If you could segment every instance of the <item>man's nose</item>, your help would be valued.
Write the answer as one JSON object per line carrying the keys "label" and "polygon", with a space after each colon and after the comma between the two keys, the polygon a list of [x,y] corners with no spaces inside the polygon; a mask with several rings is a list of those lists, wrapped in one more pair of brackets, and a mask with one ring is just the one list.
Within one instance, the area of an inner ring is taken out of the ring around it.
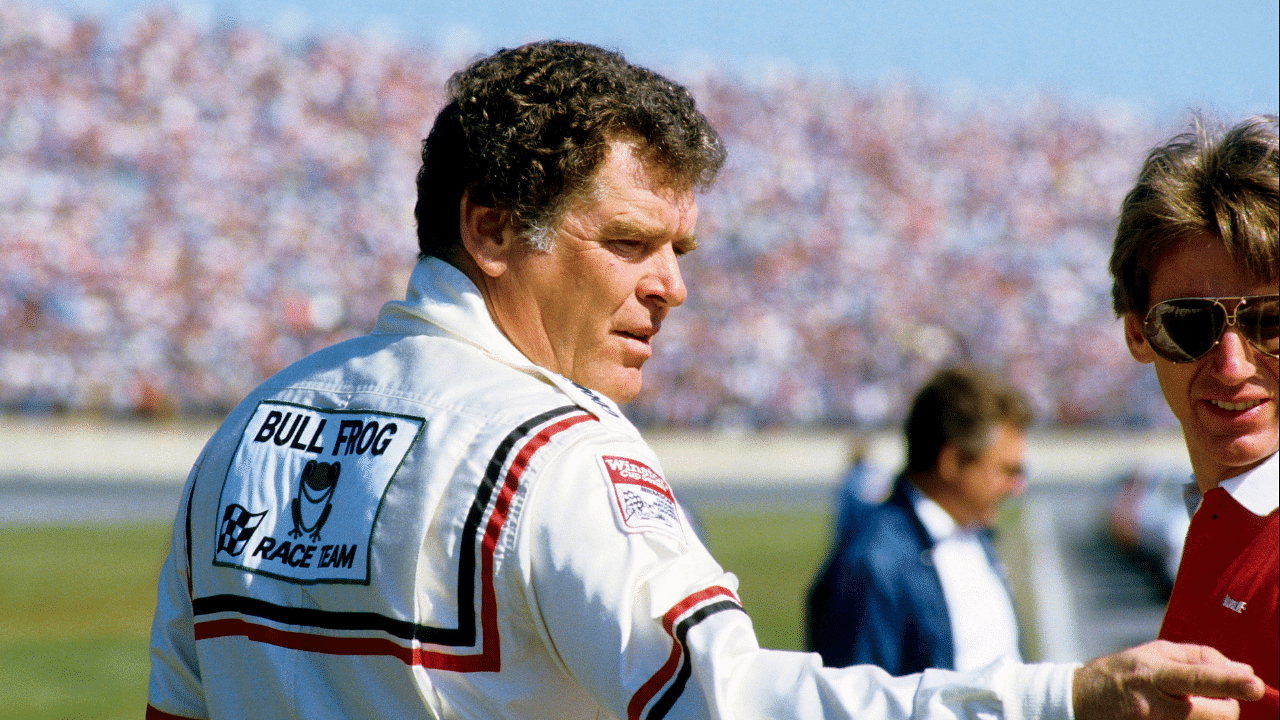
{"label": "man's nose", "polygon": [[1211,372],[1222,381],[1233,384],[1245,381],[1256,373],[1256,363],[1255,352],[1236,327],[1230,325],[1224,331],[1216,347],[1210,352],[1209,359]]}
{"label": "man's nose", "polygon": [[679,260],[673,248],[669,245],[650,256],[645,274],[642,278],[639,292],[642,299],[653,299],[668,307],[674,307],[683,303],[687,297],[687,291],[679,267]]}

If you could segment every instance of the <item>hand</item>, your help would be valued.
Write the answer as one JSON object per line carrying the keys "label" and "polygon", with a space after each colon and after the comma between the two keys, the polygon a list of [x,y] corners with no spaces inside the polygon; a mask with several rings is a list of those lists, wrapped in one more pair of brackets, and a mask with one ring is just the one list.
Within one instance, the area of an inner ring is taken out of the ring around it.
{"label": "hand", "polygon": [[1073,687],[1073,701],[1077,720],[1235,720],[1239,715],[1238,700],[1256,700],[1262,697],[1264,685],[1248,665],[1231,661],[1215,649],[1202,646],[1157,641],[1091,661],[1076,671]]}

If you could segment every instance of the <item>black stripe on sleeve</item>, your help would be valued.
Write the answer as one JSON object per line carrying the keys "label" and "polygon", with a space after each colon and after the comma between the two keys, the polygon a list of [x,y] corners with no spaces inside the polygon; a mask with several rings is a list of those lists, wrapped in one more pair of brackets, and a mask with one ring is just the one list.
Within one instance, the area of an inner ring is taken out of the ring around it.
{"label": "black stripe on sleeve", "polygon": [[665,717],[682,693],[691,674],[691,660],[686,642],[688,630],[708,617],[723,611],[732,610],[742,611],[741,605],[728,599],[699,608],[675,626],[675,638],[682,648],[682,659],[681,666],[673,682],[658,700],[654,703],[646,717],[650,720],[660,720]]}

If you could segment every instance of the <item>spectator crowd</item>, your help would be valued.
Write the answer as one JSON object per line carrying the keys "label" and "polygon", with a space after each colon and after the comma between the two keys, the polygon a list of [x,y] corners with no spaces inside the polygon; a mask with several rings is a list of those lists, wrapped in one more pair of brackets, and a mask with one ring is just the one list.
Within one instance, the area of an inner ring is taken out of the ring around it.
{"label": "spectator crowd", "polygon": [[[0,0],[0,412],[102,412],[110,415],[223,413],[266,376],[309,351],[368,331],[383,301],[401,296],[416,250],[412,214],[420,143],[441,103],[443,82],[467,59],[357,34],[281,39],[236,22],[196,23],[172,11],[153,10],[114,30],[89,17]],[[1147,149],[1182,122],[1108,104],[1070,101],[1043,90],[929,89],[902,78],[868,85],[781,68],[752,71],[710,65],[670,74],[688,86],[727,143],[730,159],[716,187],[700,198],[699,248],[682,262],[690,299],[662,328],[641,396],[626,409],[639,424],[670,427],[895,426],[918,384],[942,364],[966,359],[1007,376],[1030,396],[1041,423],[1151,427],[1173,423],[1148,372],[1129,358],[1111,312],[1107,268],[1115,212]]]}

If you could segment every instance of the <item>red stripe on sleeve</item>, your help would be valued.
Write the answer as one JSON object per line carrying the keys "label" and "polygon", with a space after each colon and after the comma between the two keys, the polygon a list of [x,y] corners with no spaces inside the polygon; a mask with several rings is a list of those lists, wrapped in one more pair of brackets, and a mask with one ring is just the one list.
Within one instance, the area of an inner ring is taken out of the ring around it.
{"label": "red stripe on sleeve", "polygon": [[525,444],[511,463],[483,536],[481,559],[482,594],[481,599],[482,657],[491,658],[491,670],[496,671],[500,669],[500,653],[497,617],[496,593],[493,582],[493,557],[498,538],[505,523],[511,500],[518,488],[521,477],[533,455],[559,433],[582,422],[597,420],[593,415],[585,414],[566,418],[546,427]]}
{"label": "red stripe on sleeve", "polygon": [[736,602],[741,602],[732,591],[721,586],[711,586],[686,597],[663,615],[663,628],[672,639],[672,646],[670,654],[660,669],[643,684],[633,696],[627,707],[627,720],[638,720],[644,709],[663,686],[673,678],[679,667],[683,649],[681,643],[675,638],[674,631],[675,622],[690,610],[712,598],[727,597]]}

